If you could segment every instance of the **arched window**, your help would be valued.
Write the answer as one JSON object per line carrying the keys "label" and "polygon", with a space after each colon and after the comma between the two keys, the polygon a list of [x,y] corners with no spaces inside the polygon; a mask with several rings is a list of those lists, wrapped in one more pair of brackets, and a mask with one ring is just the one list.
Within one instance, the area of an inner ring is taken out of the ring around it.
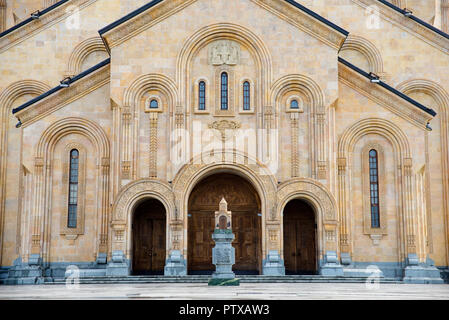
{"label": "arched window", "polygon": [[293,109],[299,109],[299,104],[297,100],[292,100],[290,104],[290,108]]}
{"label": "arched window", "polygon": [[243,110],[250,110],[250,83],[247,81],[246,80],[243,84]]}
{"label": "arched window", "polygon": [[150,109],[157,109],[158,107],[158,101],[156,99],[152,99],[154,100],[151,100],[150,105]]}
{"label": "arched window", "polygon": [[228,110],[228,74],[225,72],[224,71],[221,75],[221,110]]}
{"label": "arched window", "polygon": [[375,149],[369,150],[369,163],[370,185],[370,196],[371,218],[371,228],[380,228],[380,224],[379,199],[379,195],[378,162],[378,153]]}
{"label": "arched window", "polygon": [[199,104],[198,109],[201,110],[205,110],[206,108],[206,85],[204,81],[200,81],[199,84]]}
{"label": "arched window", "polygon": [[79,151],[75,149],[70,152],[70,157],[69,188],[68,211],[68,222],[67,224],[68,228],[77,228],[77,218],[78,196],[78,187],[79,165]]}

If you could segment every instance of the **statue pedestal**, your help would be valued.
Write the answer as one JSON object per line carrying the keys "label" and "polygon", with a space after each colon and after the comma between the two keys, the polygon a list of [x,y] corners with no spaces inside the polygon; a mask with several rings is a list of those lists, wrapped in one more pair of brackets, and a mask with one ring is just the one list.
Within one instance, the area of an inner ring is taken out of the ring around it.
{"label": "statue pedestal", "polygon": [[235,250],[232,246],[232,241],[234,240],[235,236],[230,229],[216,229],[213,234],[212,237],[216,244],[213,249],[212,256],[212,262],[216,267],[216,271],[212,274],[212,278],[209,282],[209,285],[216,286],[239,286],[239,280],[235,279],[235,275],[232,269],[233,264],[235,264]]}

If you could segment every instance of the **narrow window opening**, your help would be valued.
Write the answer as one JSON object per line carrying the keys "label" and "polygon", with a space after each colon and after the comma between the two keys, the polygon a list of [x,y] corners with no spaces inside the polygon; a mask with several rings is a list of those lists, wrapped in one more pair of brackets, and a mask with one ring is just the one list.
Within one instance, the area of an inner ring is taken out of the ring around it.
{"label": "narrow window opening", "polygon": [[380,228],[380,223],[379,200],[379,190],[378,167],[378,154],[376,150],[372,149],[369,152],[370,188],[370,196],[371,218],[371,228]]}
{"label": "narrow window opening", "polygon": [[247,81],[245,81],[243,85],[243,110],[250,110],[250,83]]}
{"label": "narrow window opening", "polygon": [[292,100],[290,104],[290,108],[293,109],[299,109],[299,104],[297,100]]}
{"label": "narrow window opening", "polygon": [[156,99],[152,99],[154,100],[151,100],[150,105],[150,109],[156,109],[160,106],[158,106],[158,101]]}
{"label": "narrow window opening", "polygon": [[221,75],[221,110],[228,110],[228,74],[225,72],[224,71]]}
{"label": "narrow window opening", "polygon": [[206,110],[206,85],[204,81],[200,81],[202,82],[199,82],[199,104],[198,109],[201,110]]}
{"label": "narrow window opening", "polygon": [[77,218],[78,196],[78,191],[79,169],[79,151],[75,149],[70,152],[70,161],[69,184],[69,188],[68,211],[68,228],[77,228]]}

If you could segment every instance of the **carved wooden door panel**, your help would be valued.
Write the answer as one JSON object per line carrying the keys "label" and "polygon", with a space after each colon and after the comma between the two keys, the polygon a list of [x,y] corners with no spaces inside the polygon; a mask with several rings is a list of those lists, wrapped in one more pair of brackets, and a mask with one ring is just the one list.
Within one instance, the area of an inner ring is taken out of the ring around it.
{"label": "carved wooden door panel", "polygon": [[165,255],[166,243],[165,232],[166,224],[165,220],[159,219],[153,219],[152,222],[152,228],[153,226],[152,233],[153,237],[152,238],[152,252],[151,271],[154,273],[159,273],[163,272],[165,264]]}
{"label": "carved wooden door panel", "polygon": [[141,214],[134,222],[133,253],[133,270],[134,274],[142,274],[149,273],[152,269],[152,257],[153,227],[153,220]]}
{"label": "carved wooden door panel", "polygon": [[284,211],[284,262],[287,274],[312,274],[316,273],[316,247],[314,211],[307,205],[301,202],[289,204]]}
{"label": "carved wooden door panel", "polygon": [[313,219],[307,219],[307,217],[302,216],[301,219],[297,220],[296,230],[297,240],[297,253],[296,257],[297,261],[297,273],[308,274],[315,272],[316,257],[315,238],[315,224]]}
{"label": "carved wooden door panel", "polygon": [[211,212],[192,212],[189,222],[189,228],[190,228],[188,241],[190,242],[188,254],[189,258],[189,270],[194,271],[205,271],[214,270],[214,266],[212,264],[212,249],[215,245],[212,239],[212,234],[214,230],[214,214]]}
{"label": "carved wooden door panel", "polygon": [[219,203],[224,197],[228,204],[228,208],[232,213],[232,230],[236,237],[233,243],[236,253],[236,263],[233,269],[237,271],[257,271],[261,263],[261,219],[257,214],[260,210],[260,201],[254,188],[245,180],[238,176],[226,173],[221,173],[207,178],[200,182],[191,193],[189,200],[188,245],[188,272],[192,274],[199,273],[210,273],[216,269],[212,262],[212,249],[215,244],[212,239],[215,221],[215,213],[219,208]]}
{"label": "carved wooden door panel", "polygon": [[163,274],[165,264],[166,240],[166,230],[165,209],[161,203],[154,199],[149,199],[136,208],[133,219],[133,270],[133,274]]}
{"label": "carved wooden door panel", "polygon": [[233,215],[233,232],[235,235],[235,239],[232,244],[235,249],[235,257],[236,262],[232,270],[245,271],[255,271],[258,269],[259,241],[260,236],[258,231],[260,230],[259,226],[260,220],[256,212],[235,212]]}
{"label": "carved wooden door panel", "polygon": [[292,219],[285,219],[288,217],[284,217],[284,262],[285,268],[287,273],[296,273],[297,269],[297,265],[296,254],[297,250],[296,229],[296,221]]}

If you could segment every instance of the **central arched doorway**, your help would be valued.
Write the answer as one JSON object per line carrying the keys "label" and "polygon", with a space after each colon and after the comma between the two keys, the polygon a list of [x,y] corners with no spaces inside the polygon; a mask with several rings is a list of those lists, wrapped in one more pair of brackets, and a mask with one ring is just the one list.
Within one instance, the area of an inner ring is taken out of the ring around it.
{"label": "central arched doorway", "polygon": [[295,199],[288,202],[284,209],[283,216],[284,244],[284,261],[286,274],[316,274],[317,270],[317,258],[316,233],[317,227],[314,209],[305,201],[299,199]]}
{"label": "central arched doorway", "polygon": [[159,201],[155,199],[147,199],[136,206],[133,216],[132,228],[133,240],[133,252],[132,271],[134,275],[162,275],[164,271],[166,252],[166,211],[164,205]]}
{"label": "central arched doorway", "polygon": [[236,274],[259,274],[261,263],[261,218],[260,213],[261,209],[259,196],[253,186],[245,179],[237,175],[229,173],[218,173],[207,177],[199,182],[192,191],[188,203],[188,274],[210,274],[216,269],[212,262],[212,250],[214,243],[211,237],[214,230],[214,214],[218,209],[220,199],[225,198],[228,204],[228,208],[232,213],[232,229],[236,239],[232,243],[235,250],[235,264],[232,268]]}

